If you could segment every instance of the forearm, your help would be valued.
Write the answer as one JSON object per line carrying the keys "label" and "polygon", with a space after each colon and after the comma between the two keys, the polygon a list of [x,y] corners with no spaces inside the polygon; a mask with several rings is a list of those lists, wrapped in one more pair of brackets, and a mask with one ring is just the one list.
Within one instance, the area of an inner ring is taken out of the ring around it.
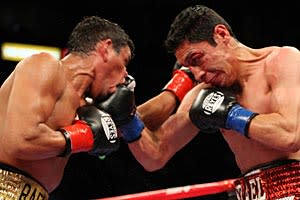
{"label": "forearm", "polygon": [[174,113],[178,106],[182,101],[187,93],[197,84],[192,73],[189,68],[180,65],[179,63],[175,62],[172,73],[172,77],[167,83],[164,87],[162,92],[158,95],[138,107],[138,112],[141,118],[144,122],[147,128],[153,131],[160,127],[163,122],[173,113]]}
{"label": "forearm", "polygon": [[277,113],[272,113],[270,114],[261,114],[256,116],[250,123],[248,136],[252,139],[257,141],[267,146],[280,150],[290,152],[294,152],[298,151],[300,147],[299,134],[299,126],[296,119],[290,122],[286,119],[288,118],[283,116]]}
{"label": "forearm", "polygon": [[47,124],[41,123],[35,128],[27,134],[24,132],[22,137],[13,137],[11,143],[9,142],[13,147],[9,152],[13,157],[24,160],[38,160],[45,159],[56,156],[63,152],[65,148],[65,140],[62,134],[58,131],[52,130]]}
{"label": "forearm", "polygon": [[147,128],[152,131],[156,130],[174,111],[177,107],[177,101],[176,97],[172,93],[168,91],[164,91],[155,97],[142,104],[137,108],[137,112]]}
{"label": "forearm", "polygon": [[129,148],[136,159],[144,168],[145,170],[150,171],[154,171],[159,169],[163,167],[165,163],[161,158],[163,155],[159,144],[158,141],[152,133],[146,132],[146,129],[144,129],[142,135],[142,137],[138,140],[134,142],[128,144]]}
{"label": "forearm", "polygon": [[191,124],[188,118],[187,112],[183,112],[181,113],[177,113],[171,116],[160,128],[153,132],[145,128],[142,132],[142,137],[138,140],[132,143],[129,143],[129,147],[131,151],[136,158],[143,167],[148,171],[154,171],[163,168],[175,153],[181,149],[189,142],[198,134],[198,130],[195,126]]}
{"label": "forearm", "polygon": [[[199,85],[193,88],[186,96],[181,103],[176,113],[171,116],[166,116],[165,121],[158,126],[155,126],[155,131],[145,128],[142,133],[142,137],[135,142],[129,144],[130,149],[136,158],[144,168],[148,171],[153,171],[162,168],[175,153],[183,147],[197,135],[199,131],[191,122],[188,115],[188,111],[195,97],[204,86],[203,84],[199,84]],[[176,98],[174,98],[173,94],[166,92],[165,96],[172,99],[163,98],[164,101],[160,100],[160,96],[153,99],[149,102],[144,103],[148,105],[142,108],[145,112],[144,115],[148,115],[153,117],[155,119],[156,115],[150,115],[157,112],[159,117],[162,117],[159,115],[162,109],[169,109],[171,110],[176,108]],[[151,108],[152,104],[156,109]],[[161,105],[161,101],[166,103],[162,104]],[[146,107],[149,106],[150,104],[150,109]]]}

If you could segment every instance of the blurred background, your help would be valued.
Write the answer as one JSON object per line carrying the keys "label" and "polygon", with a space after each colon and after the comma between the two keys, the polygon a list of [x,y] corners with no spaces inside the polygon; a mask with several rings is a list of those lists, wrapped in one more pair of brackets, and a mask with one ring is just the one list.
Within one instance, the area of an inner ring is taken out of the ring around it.
{"label": "blurred background", "polygon": [[[63,51],[70,33],[76,24],[83,16],[96,15],[106,18],[121,25],[133,40],[136,46],[136,55],[128,67],[129,73],[135,77],[137,82],[136,92],[137,104],[140,104],[158,94],[166,83],[170,79],[175,57],[167,53],[163,46],[170,25],[174,18],[182,9],[195,4],[204,4],[214,9],[226,19],[232,27],[237,37],[243,44],[255,48],[261,48],[267,46],[281,46],[288,45],[300,48],[300,23],[298,13],[300,7],[298,1],[287,1],[265,2],[263,6],[259,0],[230,1],[208,0],[125,0],[121,1],[115,0],[107,1],[76,1],[72,4],[58,1],[19,2],[9,1],[1,3],[0,12],[0,43],[12,42],[57,47]],[[146,172],[133,157],[128,149],[126,144],[122,143],[120,150],[101,160],[84,154],[77,154],[72,156],[65,170],[65,175],[59,187],[51,195],[51,200],[76,199],[92,199],[165,188],[218,181],[235,177],[239,175],[239,171],[235,163],[234,157],[220,133],[210,134],[199,134],[195,139],[176,154],[164,168],[156,172]],[[0,82],[4,81],[14,68],[17,62],[5,59],[2,52],[0,63]],[[196,199],[226,199],[226,194],[216,194]]]}

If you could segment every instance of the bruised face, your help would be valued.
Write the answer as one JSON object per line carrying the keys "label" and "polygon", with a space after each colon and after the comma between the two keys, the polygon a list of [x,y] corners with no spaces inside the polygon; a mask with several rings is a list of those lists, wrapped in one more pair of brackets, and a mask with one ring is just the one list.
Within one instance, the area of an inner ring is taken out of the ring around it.
{"label": "bruised face", "polygon": [[177,60],[183,65],[190,68],[190,69],[194,75],[196,80],[200,82],[204,82],[216,86],[222,86],[222,87],[231,85],[233,81],[232,78],[232,69],[230,64],[228,51],[226,48],[226,46],[221,43],[217,43],[217,46],[213,46],[206,41],[195,43],[191,43],[185,40],[178,48],[175,53]]}
{"label": "bruised face", "polygon": [[125,77],[128,75],[126,67],[128,64],[131,58],[131,52],[130,47],[126,46],[122,48],[118,54],[111,46],[109,47],[108,47],[106,56],[103,63],[96,70],[96,76],[94,81],[93,86],[94,91],[91,91],[93,98],[97,98],[97,101],[101,101],[107,98],[113,93],[116,91],[116,87],[120,84],[124,83],[125,81]]}

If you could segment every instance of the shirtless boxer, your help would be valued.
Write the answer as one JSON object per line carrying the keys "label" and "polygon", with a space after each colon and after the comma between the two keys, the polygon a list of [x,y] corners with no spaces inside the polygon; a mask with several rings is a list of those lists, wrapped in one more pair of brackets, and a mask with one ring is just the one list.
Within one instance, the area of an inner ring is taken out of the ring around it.
{"label": "shirtless boxer", "polygon": [[[168,50],[174,53],[179,63],[190,68],[195,77],[200,83],[186,95],[176,113],[172,116],[156,130],[152,131],[147,128],[139,128],[130,135],[127,130],[134,129],[138,123],[130,123],[123,127],[123,137],[128,143],[130,149],[136,158],[149,172],[162,168],[171,157],[197,135],[199,130],[219,128],[234,154],[238,165],[243,175],[236,182],[236,190],[237,198],[241,200],[267,199],[269,200],[300,199],[300,150],[300,59],[300,54],[297,48],[288,46],[280,47],[274,46],[257,49],[250,48],[238,41],[228,23],[214,11],[204,6],[198,5],[189,7],[179,13],[172,24],[165,43]],[[150,101],[138,107],[138,114],[140,109],[151,109]]]}
{"label": "shirtless boxer", "polygon": [[[94,155],[105,155],[117,149],[119,144],[114,124],[109,115],[86,103],[85,98],[105,97],[116,91],[117,85],[124,83],[127,73],[126,66],[133,56],[134,45],[132,41],[120,26],[107,20],[94,16],[90,16],[83,19],[74,29],[70,36],[68,43],[69,54],[61,60],[57,60],[48,54],[42,53],[31,56],[19,62],[14,70],[1,87],[0,94],[0,199],[10,200],[15,199],[48,199],[48,194],[56,188],[61,181],[66,164],[71,153],[82,152],[88,152]],[[77,113],[80,120],[74,120]]]}

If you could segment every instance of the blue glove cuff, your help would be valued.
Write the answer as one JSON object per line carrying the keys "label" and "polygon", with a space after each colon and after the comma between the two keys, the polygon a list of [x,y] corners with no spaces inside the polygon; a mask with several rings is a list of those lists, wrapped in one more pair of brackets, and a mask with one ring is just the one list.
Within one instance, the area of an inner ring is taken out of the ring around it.
{"label": "blue glove cuff", "polygon": [[244,136],[248,137],[248,131],[250,122],[257,114],[250,111],[245,108],[241,107],[239,104],[235,104],[230,110],[227,116],[226,124],[226,128],[234,130],[240,133]]}
{"label": "blue glove cuff", "polygon": [[129,143],[133,142],[137,140],[141,137],[141,133],[144,128],[144,124],[142,120],[141,120],[137,114],[135,114],[134,118],[127,124],[124,125],[120,127],[120,130],[122,134],[124,140],[128,143]]}

